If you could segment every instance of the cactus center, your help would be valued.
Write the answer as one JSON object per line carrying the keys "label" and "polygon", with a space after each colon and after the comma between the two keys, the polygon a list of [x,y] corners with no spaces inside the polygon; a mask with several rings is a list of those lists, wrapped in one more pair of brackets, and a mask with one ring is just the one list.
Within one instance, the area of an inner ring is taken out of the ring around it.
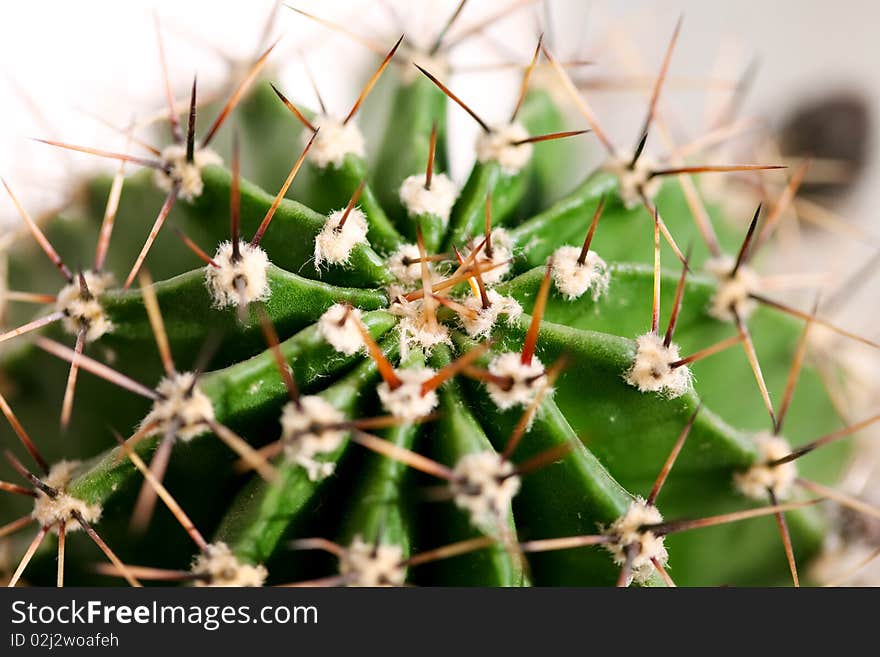
{"label": "cactus center", "polygon": [[384,408],[393,416],[408,421],[414,421],[432,412],[438,403],[438,397],[435,390],[423,392],[423,384],[434,376],[437,372],[430,368],[395,369],[395,373],[401,384],[395,387],[384,381],[380,383],[377,390],[379,398]]}
{"label": "cactus center", "polygon": [[[486,285],[492,285],[501,281],[510,270],[512,255],[512,241],[507,231],[501,228],[491,230],[491,238],[482,249],[476,259],[477,264],[481,267],[483,280]],[[483,241],[483,237],[475,237],[467,245],[468,253],[472,252]]]}
{"label": "cactus center", "polygon": [[521,315],[523,311],[519,303],[512,297],[502,295],[491,289],[486,292],[489,305],[484,308],[480,297],[472,295],[466,298],[464,302],[465,306],[475,311],[475,316],[469,316],[465,314],[459,314],[459,320],[469,336],[473,338],[488,337],[501,315],[505,316],[508,324],[514,323]]}

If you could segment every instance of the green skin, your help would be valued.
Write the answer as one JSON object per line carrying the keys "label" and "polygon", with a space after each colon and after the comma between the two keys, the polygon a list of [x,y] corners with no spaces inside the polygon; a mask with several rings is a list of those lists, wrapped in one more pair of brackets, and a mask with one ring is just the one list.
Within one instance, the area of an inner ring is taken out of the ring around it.
{"label": "green skin", "polygon": [[[519,174],[505,177],[493,163],[475,165],[445,231],[438,217],[420,217],[431,247],[457,245],[482,232],[485,196],[492,194],[495,224],[510,226],[515,246],[514,276],[497,288],[531,309],[548,255],[563,244],[579,244],[601,196],[608,202],[592,248],[611,264],[611,290],[596,303],[587,295],[572,302],[551,291],[536,353],[546,365],[565,353],[570,363],[511,459],[515,464],[563,442],[577,444],[571,454],[524,478],[509,522],[522,541],[594,533],[621,516],[637,494],[645,497],[684,424],[702,400],[704,406],[657,504],[667,518],[698,517],[757,505],[734,492],[732,476],[759,458],[749,436],[769,424],[742,350],[736,347],[694,365],[696,390],[675,399],[640,393],[621,379],[635,355],[634,338],[648,330],[652,286],[651,219],[643,209],[624,210],[610,176],[598,172],[551,205],[546,186],[558,176],[559,158],[547,156],[552,143],[535,145],[535,157]],[[336,563],[322,555],[289,552],[289,538],[321,535],[348,544],[355,536],[402,545],[404,557],[480,534],[451,502],[425,502],[424,491],[439,482],[348,441],[326,458],[338,464],[334,476],[311,483],[303,469],[276,458],[280,479],[273,483],[233,472],[234,455],[208,433],[176,448],[166,483],[202,531],[230,544],[240,560],[268,565],[272,583],[334,575]],[[281,349],[303,394],[320,394],[351,418],[383,415],[375,393],[376,367],[365,355],[341,356],[320,337],[314,324],[329,305],[344,300],[363,310],[365,323],[393,362],[398,360],[397,318],[384,311],[390,275],[381,256],[414,236],[414,221],[392,202],[403,177],[424,171],[425,139],[435,119],[445,135],[443,103],[438,91],[420,81],[397,89],[395,101],[408,108],[407,119],[390,125],[379,158],[405,151],[388,175],[374,175],[361,200],[370,222],[370,244],[357,247],[348,266],[317,271],[311,262],[314,236],[325,222],[321,211],[340,208],[367,171],[363,160],[349,157],[342,167],[313,173],[323,199],[317,210],[285,198],[261,244],[274,264],[268,272],[272,294],[265,306],[282,339]],[[178,275],[182,262],[196,261],[164,234],[147,262],[158,282],[156,290],[178,367],[185,370],[214,329],[223,329],[221,346],[200,386],[213,402],[216,416],[258,447],[278,439],[278,416],[288,396],[271,354],[265,348],[255,314],[241,324],[232,309],[212,309],[201,269]],[[4,353],[4,374],[18,385],[7,398],[51,458],[95,453],[112,444],[106,425],[132,432],[150,404],[82,373],[73,423],[62,445],[49,442],[58,422],[45,408],[59,408],[66,366],[19,340]],[[784,584],[788,569],[772,517],[669,536],[670,572],[678,584]],[[81,464],[70,493],[106,507],[101,532],[128,562],[186,569],[193,551],[192,543],[161,508],[148,535],[133,544],[124,528],[141,478],[131,463],[113,449]],[[410,570],[410,580],[423,585],[613,585],[619,569],[604,549],[595,547],[529,555],[527,574],[506,548],[499,546]],[[380,431],[383,438],[451,466],[465,453],[503,447],[522,410],[499,412],[478,383],[458,378],[439,389],[441,415],[438,421]],[[110,292],[101,299],[116,329],[87,349],[97,359],[119,354],[119,369],[151,386],[161,374],[140,291]],[[230,173],[220,166],[204,169],[205,193],[192,204],[179,203],[171,217],[204,247],[228,239]],[[146,174],[134,174],[127,183],[108,267],[122,272],[139,246],[161,198]],[[771,310],[759,309],[749,321],[770,391],[782,390],[801,325]],[[817,373],[806,365],[786,423],[786,436],[796,445],[840,426]],[[699,275],[688,279],[676,340],[685,355],[735,333],[733,328],[705,314],[715,283]],[[50,225],[49,235],[69,262],[88,261],[108,182],[97,181],[84,216]],[[261,84],[242,108],[244,136],[270,138],[269,124],[290,144],[291,119]],[[786,514],[800,563],[818,550],[825,530],[820,512],[811,507]],[[680,245],[696,233],[678,187],[669,182],[656,200]],[[530,92],[520,117],[532,134],[563,129],[557,110],[544,92]],[[273,194],[242,180],[241,235],[251,237],[273,201]],[[824,482],[835,481],[846,453],[840,443],[802,460],[801,473]],[[11,261],[12,288],[50,290],[59,285],[27,262],[33,255],[21,250]],[[476,344],[454,329],[453,344],[424,355],[416,350],[402,366],[442,366]],[[497,324],[492,351],[519,350],[530,318],[526,315],[514,325]],[[668,318],[680,266],[665,247],[661,318]],[[32,581],[51,584],[52,548],[48,545],[31,566]],[[270,145],[266,160],[290,166],[297,155]],[[73,563],[94,561],[95,556],[73,540],[68,548]],[[272,191],[284,177],[260,165],[254,172]],[[733,251],[739,238],[714,218],[723,247]],[[87,568],[70,567],[69,582],[98,583]],[[547,209],[527,219],[522,213],[539,200]],[[144,459],[155,449],[156,438],[137,446]],[[698,266],[707,254],[698,245],[693,262]]]}

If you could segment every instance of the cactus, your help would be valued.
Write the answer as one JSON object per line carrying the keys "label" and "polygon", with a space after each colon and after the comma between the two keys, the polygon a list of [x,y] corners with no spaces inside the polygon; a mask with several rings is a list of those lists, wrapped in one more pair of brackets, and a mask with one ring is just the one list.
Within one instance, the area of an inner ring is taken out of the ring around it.
{"label": "cactus", "polygon": [[[436,66],[444,49],[425,53],[401,38],[385,55],[346,116],[303,110],[261,75],[272,46],[248,69],[200,142],[195,139],[196,118],[203,115],[194,83],[185,127],[169,95],[172,143],[146,158],[50,142],[122,161],[116,177],[89,180],[77,204],[41,226],[8,190],[32,236],[63,276],[63,290],[50,299],[55,273],[24,245],[9,254],[10,283],[35,294],[6,293],[6,300],[51,301],[33,320],[13,306],[3,342],[3,411],[34,465],[6,453],[28,486],[1,483],[25,501],[4,503],[4,528],[24,555],[13,577],[37,584],[162,581],[203,585],[322,584],[530,585],[701,585],[798,583],[797,567],[818,553],[829,524],[816,504],[826,499],[876,516],[876,510],[833,489],[847,457],[845,438],[878,418],[841,427],[829,392],[806,352],[810,328],[873,344],[819,317],[773,300],[753,266],[769,248],[786,198],[743,230],[700,205],[690,174],[777,168],[771,165],[703,165],[651,158],[645,147],[676,38],[672,39],[657,79],[645,123],[632,152],[614,147],[546,44],[539,41],[508,124],[489,125],[453,92]],[[354,119],[387,67],[399,79],[377,169],[366,164],[373,147]],[[447,112],[465,109],[480,126],[474,167],[460,191],[446,174]],[[593,136],[608,149],[607,163],[561,198],[551,194],[578,142]],[[593,134],[565,125],[566,103],[529,80],[539,65],[560,85]],[[89,543],[66,535],[83,528],[111,561],[102,565]],[[96,240],[99,245],[92,269],[76,271],[69,264],[90,261]],[[234,140],[223,125],[232,114],[238,123]],[[36,539],[18,532],[36,525]]]}

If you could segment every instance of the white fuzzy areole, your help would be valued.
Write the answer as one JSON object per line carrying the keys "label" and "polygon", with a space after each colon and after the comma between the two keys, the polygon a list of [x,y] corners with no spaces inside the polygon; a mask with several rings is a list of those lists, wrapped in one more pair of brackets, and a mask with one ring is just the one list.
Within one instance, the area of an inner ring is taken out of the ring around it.
{"label": "white fuzzy areole", "polygon": [[769,432],[762,432],[754,436],[754,441],[761,455],[761,461],[744,471],[734,474],[734,482],[739,492],[748,497],[757,500],[766,501],[768,497],[768,490],[772,490],[777,499],[782,500],[789,498],[798,475],[796,463],[792,461],[780,465],[770,466],[769,463],[791,454],[792,450],[790,445],[784,438],[773,435]]}
{"label": "white fuzzy areole", "polygon": [[342,556],[340,562],[340,574],[344,576],[348,586],[359,587],[399,586],[404,583],[406,575],[402,548],[397,545],[380,543],[376,544],[367,543],[358,534]]}
{"label": "white fuzzy areole", "polygon": [[175,184],[179,184],[178,197],[187,201],[191,201],[201,196],[203,189],[203,182],[201,172],[205,166],[216,164],[222,164],[222,158],[215,152],[207,148],[195,149],[192,163],[186,161],[186,146],[177,144],[173,144],[166,147],[161,154],[161,159],[169,168],[168,173],[164,170],[155,170],[154,175],[154,183],[163,191],[170,192]]}
{"label": "white fuzzy areole", "polygon": [[[414,244],[405,244],[400,246],[396,252],[389,257],[386,263],[388,268],[395,277],[401,284],[410,286],[421,282],[421,264],[420,260],[421,256],[418,246]],[[432,263],[428,262],[428,267],[429,273],[433,274]]]}
{"label": "white fuzzy areole", "polygon": [[364,213],[360,208],[356,207],[351,209],[347,219],[341,230],[336,229],[344,214],[344,209],[332,212],[327,218],[324,226],[315,239],[314,255],[315,267],[320,268],[325,262],[331,265],[343,265],[348,263],[352,250],[358,245],[367,243],[368,224]]}
{"label": "white fuzzy areole", "polygon": [[242,563],[233,553],[225,542],[216,542],[208,545],[205,551],[194,559],[190,572],[198,577],[192,584],[197,587],[262,587],[267,577],[267,572],[264,566]]}
{"label": "white fuzzy areole", "polygon": [[[340,119],[323,114],[318,114],[312,120],[312,125],[319,129],[308,155],[311,161],[319,168],[323,169],[331,165],[337,168],[341,167],[347,154],[351,154],[361,157],[365,157],[365,141],[363,135],[357,126],[351,121],[345,125]],[[304,131],[302,137],[304,147],[312,137],[313,132]]]}
{"label": "white fuzzy areole", "polygon": [[332,474],[336,464],[316,460],[317,456],[333,452],[341,445],[345,435],[345,430],[323,428],[345,421],[345,416],[322,397],[314,395],[300,397],[298,405],[289,401],[283,408],[281,418],[282,433],[281,437],[286,458],[306,469],[311,482],[322,479]]}
{"label": "white fuzzy areole", "polygon": [[337,303],[332,306],[322,314],[317,324],[317,332],[338,352],[351,356],[365,347],[359,326],[361,319],[361,311],[347,304]]}
{"label": "white fuzzy areole", "polygon": [[422,173],[407,177],[402,183],[399,193],[400,199],[410,218],[418,218],[425,215],[433,215],[440,218],[445,226],[448,221],[453,206],[457,197],[457,188],[454,182],[446,175],[442,173],[436,173],[432,176],[431,189],[425,189],[425,177]]}
{"label": "white fuzzy areole", "polygon": [[537,356],[533,356],[530,364],[524,365],[521,361],[521,354],[517,352],[505,352],[495,357],[488,365],[488,369],[491,374],[510,380],[509,386],[501,386],[493,382],[486,382],[487,392],[492,400],[500,409],[505,410],[519,405],[525,407],[532,403],[546,381],[546,375],[544,367]]}
{"label": "white fuzzy areole", "polygon": [[533,147],[532,143],[514,145],[515,142],[526,139],[530,136],[524,126],[518,122],[510,123],[510,124],[495,126],[488,132],[482,131],[478,137],[476,146],[477,158],[479,162],[484,163],[491,161],[497,161],[505,175],[513,175],[519,172],[528,162],[532,154]]}
{"label": "white fuzzy areole", "polygon": [[[423,348],[428,355],[434,347],[440,344],[451,344],[451,336],[448,328],[439,322],[432,328],[421,318],[404,317],[399,323],[399,327],[401,339],[406,345],[407,354],[414,347],[418,346]],[[405,357],[402,346],[401,357]]]}
{"label": "white fuzzy areole", "polygon": [[661,177],[651,177],[651,173],[656,169],[657,163],[644,151],[633,169],[629,167],[633,156],[613,155],[602,165],[602,169],[617,177],[619,185],[619,195],[627,209],[631,209],[642,204],[642,194],[649,200],[653,199],[659,191],[662,185]]}
{"label": "white fuzzy areole", "polygon": [[735,264],[735,259],[727,254],[708,259],[703,268],[718,280],[718,288],[711,300],[708,312],[711,316],[722,321],[734,322],[735,316],[731,309],[735,309],[740,318],[744,320],[750,316],[757,306],[757,302],[748,295],[761,291],[761,280],[757,273],[751,268],[744,264],[739,267],[735,276],[729,275]]}
{"label": "white fuzzy areole", "polygon": [[459,314],[459,319],[463,327],[470,337],[475,338],[488,337],[501,315],[505,316],[507,324],[511,325],[515,323],[522,314],[523,310],[521,306],[513,297],[502,295],[496,291],[489,289],[486,294],[491,306],[483,309],[481,298],[470,294],[464,301],[464,305],[476,311],[476,318],[470,318],[463,314]]}
{"label": "white fuzzy areole", "polygon": [[671,342],[668,347],[663,344],[663,337],[651,332],[638,337],[636,355],[632,365],[623,375],[624,380],[642,392],[657,392],[670,399],[678,397],[690,390],[693,377],[687,365],[671,369],[670,364],[681,359],[678,346]]}
{"label": "white fuzzy areole", "polygon": [[60,461],[53,465],[44,479],[44,483],[58,491],[58,496],[51,498],[39,489],[35,489],[37,494],[31,516],[43,527],[50,527],[53,532],[58,533],[62,525],[67,533],[80,529],[81,525],[74,517],[74,513],[79,513],[86,522],[93,523],[98,521],[102,513],[102,507],[98,504],[90,504],[69,495],[66,490],[72,478],[73,472],[80,462],[74,461]]}
{"label": "white fuzzy areole", "polygon": [[[267,254],[259,247],[244,241],[239,242],[240,259],[233,261],[232,242],[226,241],[220,244],[213,259],[218,267],[208,264],[205,269],[206,284],[212,299],[212,305],[216,308],[224,308],[230,306],[248,305],[255,301],[265,301],[270,297],[271,292],[267,277],[267,271],[270,263]],[[239,280],[244,283],[241,296],[236,285]]]}
{"label": "white fuzzy areole", "polygon": [[626,513],[615,521],[611,526],[605,529],[603,533],[616,538],[614,542],[605,544],[605,548],[612,554],[616,564],[623,566],[627,559],[627,549],[633,544],[638,545],[639,549],[632,562],[632,580],[638,583],[644,583],[652,575],[654,568],[652,560],[656,559],[660,565],[665,567],[668,561],[668,554],[664,544],[664,537],[655,535],[651,530],[644,531],[639,529],[643,526],[662,522],[663,518],[657,508],[647,504],[643,498],[635,498]]}
{"label": "white fuzzy areole", "polygon": [[97,298],[114,284],[114,278],[112,274],[84,270],[83,274],[90,296],[84,296],[81,289],[79,280],[75,280],[63,287],[57,296],[55,305],[56,310],[64,313],[62,324],[65,331],[77,336],[82,328],[86,326],[85,342],[92,342],[112,331],[113,325]]}
{"label": "white fuzzy areole", "polygon": [[[510,270],[511,266],[510,262],[513,251],[513,243],[509,234],[504,228],[496,228],[491,231],[492,252],[491,257],[487,257],[485,245],[476,259],[481,268],[483,282],[487,286],[492,286],[503,280]],[[467,245],[468,254],[483,241],[484,237],[474,237]]]}
{"label": "white fuzzy areole", "polygon": [[185,442],[189,441],[198,436],[208,432],[207,422],[214,420],[214,409],[211,401],[196,384],[189,393],[195,375],[189,371],[162,378],[155,391],[162,397],[154,402],[153,406],[141,423],[142,428],[156,422],[156,426],[147,435],[164,435],[176,425],[175,437]]}
{"label": "white fuzzy areole", "polygon": [[582,265],[579,261],[581,249],[573,246],[563,246],[556,250],[553,256],[553,280],[558,290],[569,300],[575,300],[590,290],[593,301],[597,301],[608,289],[610,281],[610,274],[606,262],[593,251],[589,250]]}
{"label": "white fuzzy areole", "polygon": [[402,383],[397,388],[393,389],[385,382],[380,383],[377,389],[379,398],[384,408],[393,416],[408,422],[412,422],[432,412],[438,403],[438,396],[434,389],[422,395],[422,384],[436,374],[435,370],[428,368],[395,369],[396,374]]}
{"label": "white fuzzy areole", "polygon": [[497,527],[510,511],[512,499],[519,491],[521,482],[520,477],[514,474],[515,470],[514,465],[493,450],[465,455],[459,460],[453,470],[455,477],[450,484],[454,502],[460,508],[468,512],[472,522],[475,526],[488,529]]}
{"label": "white fuzzy areole", "polygon": [[391,313],[402,318],[398,325],[401,351],[400,356],[402,360],[407,359],[411,350],[415,347],[421,347],[428,355],[433,348],[440,344],[451,344],[451,337],[449,329],[437,321],[431,323],[428,318],[423,298],[408,301],[402,296],[395,297],[393,291],[388,295],[395,300],[387,309]]}

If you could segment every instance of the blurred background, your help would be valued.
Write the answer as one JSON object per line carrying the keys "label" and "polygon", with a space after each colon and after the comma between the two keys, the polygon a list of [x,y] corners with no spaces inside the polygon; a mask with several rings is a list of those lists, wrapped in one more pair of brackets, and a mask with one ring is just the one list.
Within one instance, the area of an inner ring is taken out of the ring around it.
{"label": "blurred background", "polygon": [[[697,0],[536,1],[470,0],[457,23],[462,31],[501,11],[505,16],[449,53],[451,71],[442,78],[482,116],[491,122],[506,116],[520,84],[521,66],[529,62],[539,32],[557,57],[574,65],[569,69],[614,143],[631,149],[643,118],[648,94],[679,15],[684,19],[659,109],[677,144],[686,144],[741,117],[745,130],[710,153],[714,163],[761,162],[795,165],[805,153],[815,157],[799,197],[779,228],[780,248],[762,266],[766,272],[813,275],[829,296],[847,290],[833,320],[871,339],[879,339],[877,295],[880,289],[870,264],[880,248],[876,190],[880,188],[880,160],[874,147],[880,122],[880,78],[875,71],[880,47],[875,35],[880,6],[859,1],[747,0],[708,3]],[[184,99],[196,72],[202,97],[225,93],[268,42],[284,36],[271,59],[270,74],[296,103],[315,108],[317,101],[302,61],[307,60],[329,109],[347,110],[378,57],[357,40],[329,29],[271,0],[241,2],[210,0],[82,0],[76,3],[47,0],[36,3],[3,3],[0,8],[0,168],[32,214],[59,205],[72,185],[96,170],[113,171],[114,162],[53,149],[29,139],[40,137],[125,151],[125,138],[112,129],[148,119],[163,108],[162,83],[152,11],[160,15],[174,96]],[[390,0],[291,0],[290,4],[336,22],[387,49],[403,31],[415,43],[428,44],[459,3],[455,0],[394,1]],[[704,176],[700,189],[707,200],[725,205],[729,216],[747,223],[759,198],[777,199],[789,177],[783,175],[755,177]],[[880,371],[874,351],[855,349],[834,356],[849,362],[851,392],[865,408],[876,407]],[[453,177],[462,182],[474,160],[475,123],[461,111],[449,110]],[[868,447],[850,477],[849,490],[879,497],[876,452]],[[564,187],[601,162],[603,155],[595,138],[578,141],[579,155]],[[0,194],[0,235],[21,223],[9,198]],[[660,156],[667,151],[654,134],[647,147]],[[368,125],[381,112],[365,110],[360,119]],[[582,117],[570,111],[572,128],[585,127]],[[812,294],[790,298],[804,308]],[[368,103],[381,107],[381,87]]]}
{"label": "blurred background", "polygon": [[[685,135],[695,135],[715,117],[744,73],[754,71],[739,114],[760,117],[779,130],[795,112],[839,94],[858,102],[861,112],[849,113],[846,128],[864,128],[858,143],[866,147],[865,172],[837,209],[869,228],[875,206],[870,191],[880,184],[880,167],[869,146],[879,123],[880,80],[874,65],[878,49],[874,27],[880,8],[854,0],[839,2],[781,0],[771,3],[754,0],[708,3],[697,0],[624,0],[606,1],[554,0],[526,3],[503,0],[470,0],[461,16],[461,26],[473,24],[511,5],[523,5],[451,54],[462,70],[454,77],[456,90],[486,116],[501,116],[509,108],[495,100],[514,93],[519,73],[508,70],[474,70],[495,62],[527,62],[539,30],[561,57],[595,62],[573,72],[597,83],[588,97],[611,136],[629,142],[645,108],[638,100],[655,74],[678,15],[685,17],[663,100]],[[108,134],[94,115],[121,126],[160,108],[161,79],[151,12],[157,10],[163,22],[173,87],[183,97],[195,72],[205,90],[229,80],[229,58],[240,63],[254,55],[276,2],[220,0],[128,0],[86,0],[76,3],[48,0],[38,3],[3,3],[0,15],[0,171],[38,196],[47,193],[43,181],[58,174],[66,163],[77,169],[103,164],[89,156],[68,158],[26,139],[51,133],[79,143],[107,144]],[[301,102],[314,105],[314,97],[303,73],[302,54],[306,55],[329,105],[349,105],[362,69],[373,61],[365,47],[283,7],[270,27],[272,36],[285,35],[273,62],[281,82]],[[429,41],[458,3],[454,0],[423,0],[417,3],[374,0],[300,0],[288,3],[348,26],[353,32],[390,45],[402,30],[414,40]],[[459,178],[466,173],[472,153],[460,148],[455,168]],[[474,125],[456,111],[451,117],[462,131],[472,134]],[[635,84],[638,76],[647,76],[647,84]]]}

